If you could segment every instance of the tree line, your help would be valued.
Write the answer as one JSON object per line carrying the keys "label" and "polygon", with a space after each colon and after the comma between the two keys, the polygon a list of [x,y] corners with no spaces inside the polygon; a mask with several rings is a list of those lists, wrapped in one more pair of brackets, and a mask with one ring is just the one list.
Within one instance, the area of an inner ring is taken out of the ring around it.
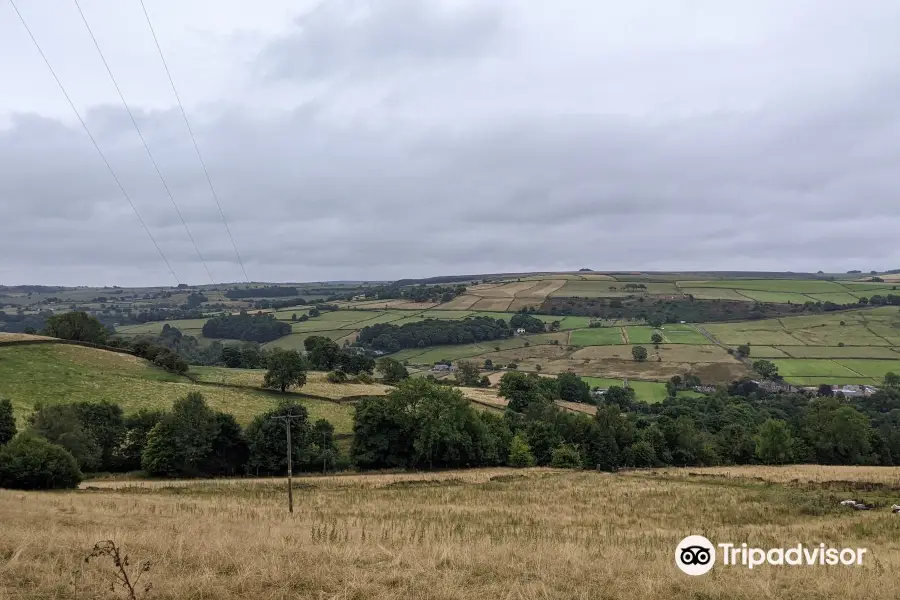
{"label": "tree line", "polygon": [[377,324],[364,327],[358,337],[358,343],[365,347],[389,353],[396,352],[402,349],[435,345],[462,344],[506,338],[510,336],[509,328],[504,320],[487,317],[471,317],[459,321],[436,319],[427,319],[398,326],[389,323]]}
{"label": "tree line", "polygon": [[300,416],[292,433],[294,463],[298,471],[326,468],[455,468],[504,465],[519,466],[542,465],[613,470],[625,467],[807,463],[861,465],[900,465],[900,387],[888,386],[869,397],[851,398],[768,393],[738,385],[698,398],[670,397],[657,405],[637,401],[633,389],[613,386],[602,396],[594,416],[560,410],[552,400],[563,397],[584,397],[588,390],[575,374],[552,379],[510,371],[500,381],[500,394],[509,402],[503,413],[477,411],[458,389],[419,378],[402,378],[390,395],[361,399],[354,415],[353,442],[348,456],[340,456],[328,422],[310,423],[304,408],[288,401],[257,417],[244,429],[230,415],[210,409],[198,392],[176,401],[171,412],[140,412],[125,417],[119,406],[106,402],[40,406],[28,418],[26,431],[17,434],[9,400],[0,403],[0,487],[68,487],[77,483],[84,471],[140,469],[157,476],[271,475],[286,469],[284,423],[272,418],[289,414]]}
{"label": "tree line", "polygon": [[457,296],[464,294],[468,289],[463,285],[428,285],[422,284],[409,286],[395,283],[388,285],[378,286],[365,291],[364,295],[365,299],[406,299],[416,302],[426,302],[439,303],[448,302]]}
{"label": "tree line", "polygon": [[292,296],[296,297],[299,293],[297,287],[267,286],[254,288],[239,288],[227,290],[224,294],[227,298],[234,300],[253,298],[278,298]]}

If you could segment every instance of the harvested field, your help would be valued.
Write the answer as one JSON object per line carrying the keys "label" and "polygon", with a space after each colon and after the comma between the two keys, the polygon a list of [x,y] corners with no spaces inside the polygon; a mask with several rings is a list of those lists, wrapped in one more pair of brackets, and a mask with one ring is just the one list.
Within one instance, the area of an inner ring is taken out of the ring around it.
{"label": "harvested field", "polygon": [[470,307],[474,310],[493,311],[505,311],[509,306],[512,300],[511,298],[505,298],[501,297],[497,298],[493,297],[487,297],[479,300]]}
{"label": "harvested field", "polygon": [[470,308],[481,299],[479,296],[469,295],[463,295],[453,298],[451,301],[441,304],[436,307],[439,310],[465,310]]}
{"label": "harvested field", "polygon": [[485,298],[507,298],[511,300],[518,294],[539,286],[543,283],[539,281],[523,281],[521,282],[505,283],[500,285],[494,284],[485,284],[469,287],[467,293],[473,295]]}

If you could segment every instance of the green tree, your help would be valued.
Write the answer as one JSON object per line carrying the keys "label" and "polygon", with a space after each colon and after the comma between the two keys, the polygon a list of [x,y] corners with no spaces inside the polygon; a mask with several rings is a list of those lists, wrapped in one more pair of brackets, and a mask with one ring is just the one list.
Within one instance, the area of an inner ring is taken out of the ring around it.
{"label": "green tree", "polygon": [[520,434],[513,437],[510,443],[508,461],[509,466],[518,468],[534,466],[535,460],[530,447],[524,436]]}
{"label": "green tree", "polygon": [[644,362],[648,357],[648,353],[646,349],[642,346],[634,346],[632,349],[632,355],[634,360],[638,362]]}
{"label": "green tree", "polygon": [[134,471],[141,469],[141,458],[144,451],[149,433],[163,418],[165,414],[163,411],[151,411],[144,408],[124,418],[125,433],[120,446],[116,451],[115,462],[118,468],[127,471]]}
{"label": "green tree", "polygon": [[841,404],[840,400],[833,398],[820,398],[811,402],[805,421],[806,427],[806,438],[811,446],[818,462],[829,464],[864,464],[870,460],[871,444],[871,427],[869,418],[851,406]]}
{"label": "green tree", "polygon": [[328,421],[324,419],[319,419],[313,424],[311,432],[312,459],[311,468],[322,468],[326,470],[335,466],[339,453],[334,436],[334,426]]}
{"label": "green tree", "polygon": [[248,471],[255,475],[263,475],[284,474],[287,469],[287,451],[286,430],[288,426],[281,417],[294,417],[287,420],[291,429],[291,452],[294,469],[310,464],[313,454],[312,446],[314,439],[306,408],[293,402],[287,402],[275,409],[256,416],[247,428],[245,435],[249,450]]}
{"label": "green tree", "polygon": [[749,344],[745,344],[737,346],[736,353],[738,357],[746,357],[750,356],[751,349]]}
{"label": "green tree", "polygon": [[651,342],[655,345],[657,346],[663,342],[663,336],[658,333],[654,332],[651,337]]}
{"label": "green tree", "polygon": [[478,387],[484,388],[488,388],[491,387],[491,382],[488,376],[486,375],[485,375],[480,378],[479,382]]}
{"label": "green tree", "polygon": [[887,372],[884,377],[883,382],[884,387],[890,387],[894,388],[896,387],[900,387],[900,375],[896,374],[892,372]]}
{"label": "green tree", "polygon": [[590,391],[590,386],[586,383],[576,374],[569,372],[558,374],[556,380],[559,398],[567,401],[589,403],[593,400]]}
{"label": "green tree", "polygon": [[48,317],[43,333],[48,336],[62,339],[88,342],[98,344],[105,344],[107,337],[107,330],[98,319],[84,312],[78,311]]}
{"label": "green tree", "polygon": [[62,447],[75,458],[81,470],[87,472],[96,471],[102,466],[101,449],[96,439],[83,424],[76,406],[72,404],[56,404],[45,406],[38,404],[28,420],[31,430],[49,441]]}
{"label": "green tree", "polygon": [[327,337],[319,336],[310,336],[304,340],[304,347],[307,353],[307,358],[312,369],[326,371],[333,370],[338,363],[341,353],[340,347],[333,341]]}
{"label": "green tree", "polygon": [[264,388],[280,389],[283,394],[290,387],[302,387],[307,382],[306,364],[302,356],[295,350],[276,348],[272,352],[267,361],[268,369],[264,378]]}
{"label": "green tree", "polygon": [[457,370],[455,376],[457,384],[463,386],[475,387],[479,385],[480,377],[480,369],[474,362],[468,361],[459,361],[457,364]]}
{"label": "green tree", "polygon": [[766,379],[774,379],[778,377],[778,370],[776,365],[770,361],[766,360],[757,360],[752,363],[753,369],[763,377]]}
{"label": "green tree", "polygon": [[17,429],[11,401],[7,399],[0,399],[0,446],[4,445],[15,437]]}
{"label": "green tree", "polygon": [[787,423],[781,420],[769,419],[760,425],[756,438],[756,455],[764,464],[784,464],[790,462],[793,458],[792,452],[794,440],[789,427]]}
{"label": "green tree", "polygon": [[656,466],[659,461],[653,446],[648,440],[639,440],[627,449],[627,455],[626,464],[638,468],[646,468]]}
{"label": "green tree", "polygon": [[395,385],[409,377],[409,372],[403,364],[389,357],[385,357],[378,361],[378,370],[382,373],[384,383],[392,385]]}
{"label": "green tree", "polygon": [[508,408],[515,412],[524,413],[531,405],[544,405],[549,404],[550,400],[544,393],[541,387],[540,377],[534,374],[527,374],[516,371],[512,371],[504,374],[500,380],[499,395],[508,400]]}
{"label": "green tree", "polygon": [[636,393],[634,389],[630,387],[614,386],[610,386],[603,395],[604,403],[617,406],[621,409],[625,410],[632,406],[636,399]]}
{"label": "green tree", "polygon": [[555,468],[581,469],[582,465],[580,452],[572,446],[568,444],[561,444],[552,451],[552,455],[550,465]]}
{"label": "green tree", "polygon": [[7,444],[0,447],[0,488],[36,490],[76,488],[83,478],[74,457],[62,447],[52,443],[33,432],[25,431]]}
{"label": "green tree", "polygon": [[187,396],[175,401],[172,412],[164,416],[148,434],[141,463],[143,469],[151,475],[174,476],[196,476],[205,474],[204,467],[211,459],[221,424],[216,415],[208,406],[200,392],[190,392]]}
{"label": "green tree", "polygon": [[494,365],[492,360],[489,358],[484,360],[484,369],[488,370],[492,370],[494,369]]}

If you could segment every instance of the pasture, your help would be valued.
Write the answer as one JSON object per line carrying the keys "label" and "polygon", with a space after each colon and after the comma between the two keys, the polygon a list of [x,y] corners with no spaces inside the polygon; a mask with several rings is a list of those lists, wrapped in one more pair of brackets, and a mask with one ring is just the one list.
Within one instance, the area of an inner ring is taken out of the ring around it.
{"label": "pasture", "polygon": [[[274,408],[280,399],[280,394],[254,389],[240,389],[195,383],[186,378],[171,374],[155,367],[146,361],[129,355],[70,345],[45,345],[0,347],[0,397],[11,399],[17,419],[22,423],[37,402],[48,404],[85,401],[96,402],[105,400],[121,405],[126,414],[142,409],[167,411],[175,400],[195,391],[202,393],[212,408],[233,414],[241,424],[246,425],[258,414]],[[307,408],[312,419],[324,418],[332,422],[338,432],[349,433],[352,428],[352,407],[315,399],[291,396]]]}
{"label": "pasture", "polygon": [[[182,481],[98,480],[85,482],[80,491],[44,493],[0,490],[0,516],[5,524],[0,540],[0,556],[7,557],[0,572],[0,597],[21,599],[109,597],[110,562],[83,560],[97,540],[112,539],[137,563],[146,560],[152,565],[144,580],[153,584],[152,597],[164,600],[191,598],[239,599],[330,598],[478,600],[500,598],[614,598],[621,600],[808,598],[851,600],[886,600],[896,598],[900,565],[900,530],[888,510],[848,511],[837,504],[845,496],[882,500],[883,494],[896,494],[900,470],[891,467],[696,468],[610,474],[586,471],[487,469],[445,472],[301,477],[295,480],[295,513],[286,514],[283,479]],[[719,542],[775,547],[824,542],[868,549],[867,560],[859,567],[726,567],[719,561],[710,575],[692,578],[677,570],[673,557],[676,544],[687,535],[699,533]],[[858,491],[873,483],[887,486],[880,495]]]}

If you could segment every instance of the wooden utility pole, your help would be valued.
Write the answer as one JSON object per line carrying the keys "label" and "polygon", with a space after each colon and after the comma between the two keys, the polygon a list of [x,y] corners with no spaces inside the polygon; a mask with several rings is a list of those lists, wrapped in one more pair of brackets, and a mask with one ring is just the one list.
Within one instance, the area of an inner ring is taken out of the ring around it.
{"label": "wooden utility pole", "polygon": [[289,513],[293,513],[292,475],[292,455],[291,432],[291,424],[294,419],[305,418],[300,415],[285,415],[281,416],[271,417],[272,419],[284,421],[286,426],[287,458],[287,480],[288,502]]}

